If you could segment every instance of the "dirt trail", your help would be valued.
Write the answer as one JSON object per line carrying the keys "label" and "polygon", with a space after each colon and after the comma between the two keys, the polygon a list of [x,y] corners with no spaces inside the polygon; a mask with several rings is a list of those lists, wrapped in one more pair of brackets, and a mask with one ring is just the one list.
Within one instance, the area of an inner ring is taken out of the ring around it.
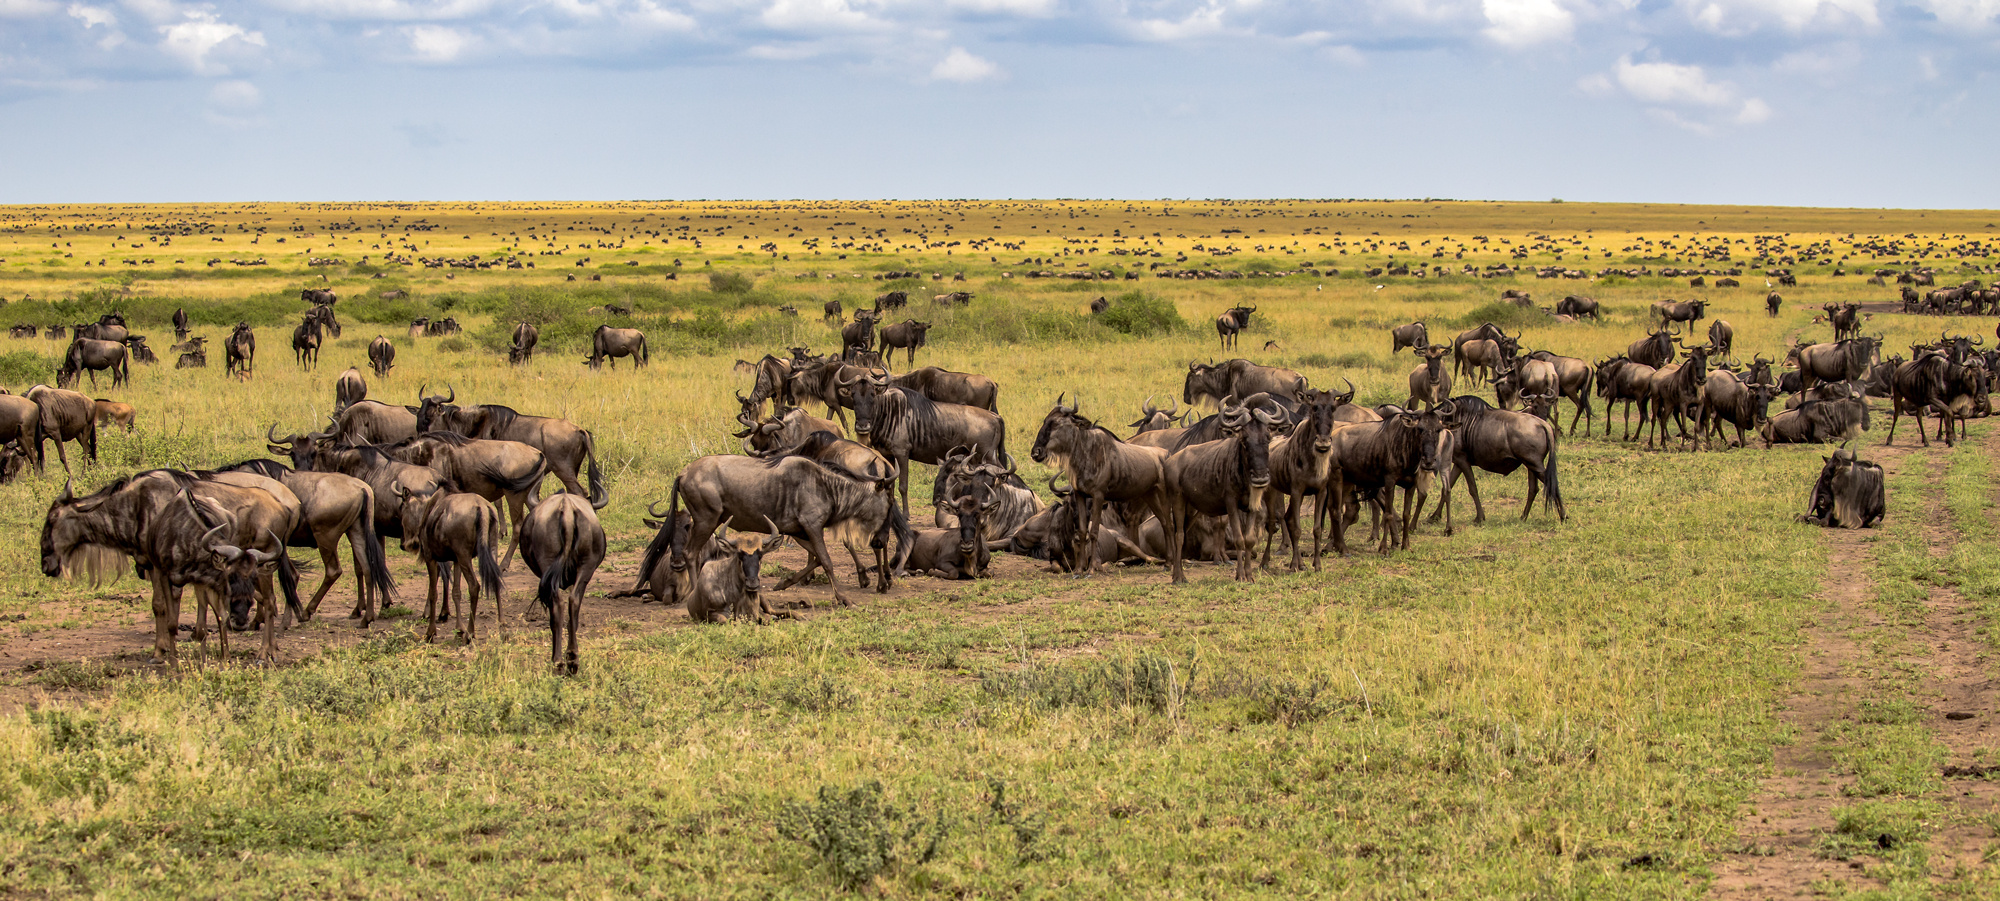
{"label": "dirt trail", "polygon": [[[1853,639],[1859,632],[1889,626],[1868,603],[1875,593],[1868,536],[1864,532],[1834,529],[1824,532],[1830,565],[1819,595],[1828,606],[1809,630],[1806,662],[1797,693],[1788,700],[1780,716],[1796,730],[1793,743],[1774,749],[1773,771],[1749,802],[1738,828],[1738,845],[1717,862],[1712,894],[1719,899],[1812,898],[1878,887],[1883,883],[1865,872],[1862,863],[1827,859],[1817,853],[1833,827],[1835,810],[1855,801],[1842,793],[1852,775],[1839,771],[1826,747],[1828,731],[1855,720],[1871,682],[1863,669],[1881,662]],[[1919,632],[1906,636],[1917,653],[1897,660],[1923,674],[1915,699],[1929,728],[1946,751],[1947,768],[1991,761],[2000,742],[1999,684],[1992,677],[1989,644],[1980,637],[1977,612],[1955,588],[1931,587]],[[1993,828],[1982,819],[2000,808],[2000,785],[1975,779],[1947,779],[1943,796],[1948,811],[1931,838],[1933,877],[1976,866],[1997,846]],[[1907,444],[1885,447],[1873,443],[1861,449],[1864,457],[1880,463],[1893,483],[1911,453],[1928,453],[1934,462],[1925,484],[1921,534],[1933,559],[1949,556],[1956,534],[1943,501],[1944,447],[1929,451]],[[1976,428],[1972,437],[2000,467],[2000,429]]]}

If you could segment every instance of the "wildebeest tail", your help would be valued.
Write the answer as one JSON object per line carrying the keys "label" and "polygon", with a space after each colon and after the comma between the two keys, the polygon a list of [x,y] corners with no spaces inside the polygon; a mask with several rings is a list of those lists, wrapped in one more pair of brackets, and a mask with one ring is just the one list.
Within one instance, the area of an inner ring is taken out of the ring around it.
{"label": "wildebeest tail", "polygon": [[602,509],[608,505],[609,501],[608,493],[603,485],[601,471],[594,450],[594,437],[588,430],[582,432],[588,468],[588,486],[590,494],[589,501],[593,509]]}
{"label": "wildebeest tail", "polygon": [[303,622],[307,618],[298,593],[299,574],[295,564],[281,543],[277,553],[277,576],[280,587],[284,595],[287,608],[295,622]]}
{"label": "wildebeest tail", "polygon": [[[1549,450],[1544,478],[1546,492],[1545,501],[1545,513],[1552,508],[1560,509],[1563,505],[1559,488],[1557,458],[1558,442],[1552,441]],[[1559,517],[1566,519],[1566,515],[1559,512]]]}
{"label": "wildebeest tail", "polygon": [[379,606],[385,608],[397,601],[394,586],[394,580],[387,565],[382,539],[375,529],[373,513],[375,500],[373,490],[364,483],[366,506],[358,521],[361,530],[362,547],[358,548],[363,560],[364,571],[356,577],[372,582],[375,590],[381,599]]}
{"label": "wildebeest tail", "polygon": [[647,343],[642,334],[639,343],[639,358],[641,362],[649,363],[649,351]]}
{"label": "wildebeest tail", "polygon": [[491,598],[497,612],[501,606],[500,571],[495,552],[498,533],[498,516],[488,507],[482,506],[478,520],[477,565],[483,594]]}
{"label": "wildebeest tail", "polygon": [[556,555],[547,565],[539,581],[537,597],[546,610],[552,611],[561,591],[573,583],[575,578],[569,573],[569,564],[574,559],[577,540],[577,529],[574,515],[565,510],[555,523],[556,534],[554,538]]}

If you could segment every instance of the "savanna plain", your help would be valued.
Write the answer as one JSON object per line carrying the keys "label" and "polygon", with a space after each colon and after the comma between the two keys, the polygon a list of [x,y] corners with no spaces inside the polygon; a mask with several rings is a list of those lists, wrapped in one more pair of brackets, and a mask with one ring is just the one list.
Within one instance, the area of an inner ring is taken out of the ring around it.
{"label": "savanna plain", "polygon": [[[117,310],[163,354],[123,386],[80,389],[137,408],[134,431],[106,430],[95,465],[72,460],[79,495],[143,468],[206,468],[267,454],[265,438],[324,427],[338,377],[379,333],[398,346],[394,372],[368,378],[370,397],[413,405],[422,386],[572,421],[592,431],[612,500],[602,514],[612,554],[590,589],[580,673],[550,675],[544,621],[519,563],[507,578],[505,636],[422,642],[423,565],[390,547],[401,605],[367,630],[344,618],[353,582],[336,586],[318,618],[281,633],[276,666],[185,654],[178,668],[153,664],[146,583],[56,581],[42,577],[37,539],[63,467],[0,485],[0,895],[142,897],[827,897],[1996,897],[1992,657],[2000,568],[1991,558],[1999,434],[1977,419],[1966,442],[1922,446],[1906,421],[1887,449],[1885,401],[1856,449],[1888,468],[1890,515],[1881,530],[1833,533],[1796,521],[1828,446],[1648,448],[1621,438],[1603,406],[1558,448],[1567,522],[1538,506],[1522,519],[1523,476],[1483,476],[1484,524],[1458,488],[1456,534],[1421,523],[1408,550],[1378,556],[1358,526],[1351,556],[1239,583],[1205,562],[1179,587],[1156,565],[1078,579],[1002,554],[991,578],[957,583],[917,575],[839,608],[822,582],[772,596],[795,614],[772,624],[693,625],[682,611],[603,597],[635,580],[646,510],[697,455],[738,452],[735,360],[839,349],[821,306],[866,309],[880,292],[909,291],[908,317],[935,323],[916,362],[992,376],[1020,472],[1046,498],[1051,474],[1025,453],[1058,395],[1124,436],[1143,404],[1178,401],[1189,363],[1239,357],[1300,370],[1318,387],[1357,386],[1356,403],[1404,402],[1412,356],[1391,353],[1389,327],[1422,320],[1436,342],[1491,320],[1530,347],[1597,361],[1648,331],[1654,301],[1700,299],[1734,327],[1738,360],[1832,337],[1821,304],[1860,302],[1890,351],[1958,332],[1994,340],[1994,319],[1897,313],[1895,273],[1932,268],[1940,285],[1992,277],[2000,213],[1603,204],[1304,201],[386,203],[0,207],[0,324],[77,324]],[[306,287],[335,291],[344,332],[309,370],[288,349]],[[0,340],[0,385],[15,393],[53,379],[64,341]],[[603,322],[647,332],[650,366],[584,367],[590,332]],[[210,339],[210,368],[177,370],[165,352],[176,308]],[[219,343],[239,320],[257,328],[252,376],[224,378]],[[1257,309],[1236,351],[1219,350],[1214,317],[1237,304]],[[521,320],[542,330],[533,363],[510,368],[503,350]],[[1597,299],[1601,321],[1562,322],[1544,311],[1570,293]],[[918,525],[931,519],[929,466],[917,465],[911,495]],[[411,338],[411,319],[450,316],[462,335]],[[1765,312],[1773,268],[1794,274],[1775,317]],[[766,561],[772,574],[804,565],[796,547]],[[1664,269],[1712,270],[1701,288]],[[313,586],[318,555],[294,550]],[[1588,278],[1536,278],[1551,265]]]}

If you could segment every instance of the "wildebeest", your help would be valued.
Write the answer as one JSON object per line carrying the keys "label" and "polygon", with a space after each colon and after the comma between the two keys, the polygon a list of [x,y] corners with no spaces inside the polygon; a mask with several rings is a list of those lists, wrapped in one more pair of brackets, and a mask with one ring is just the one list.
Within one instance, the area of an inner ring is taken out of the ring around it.
{"label": "wildebeest", "polygon": [[1182,402],[1191,405],[1220,401],[1227,397],[1247,398],[1260,393],[1276,398],[1292,398],[1307,386],[1307,379],[1297,371],[1259,365],[1238,357],[1219,365],[1191,362],[1185,379]]}
{"label": "wildebeest", "polygon": [[1504,362],[1511,360],[1518,350],[1518,337],[1506,335],[1496,329],[1497,335],[1491,338],[1476,338],[1465,341],[1457,347],[1453,374],[1490,381]]}
{"label": "wildebeest", "polygon": [[1777,392],[1775,385],[1757,382],[1745,382],[1734,373],[1716,368],[1708,374],[1702,397],[1699,430],[1703,439],[1713,444],[1713,438],[1722,435],[1724,423],[1734,426],[1736,432],[1735,447],[1747,446],[1746,430],[1754,433],[1768,417],[1768,409]]}
{"label": "wildebeest", "polygon": [[837,322],[844,318],[844,314],[841,302],[837,300],[828,300],[823,305],[823,320]]}
{"label": "wildebeest", "polygon": [[408,337],[413,342],[430,333],[430,317],[417,317],[412,320],[408,329]]}
{"label": "wildebeest", "polygon": [[136,411],[130,404],[113,401],[97,397],[93,402],[94,415],[100,425],[110,423],[122,427],[127,434],[134,430]]}
{"label": "wildebeest", "polygon": [[908,366],[914,366],[914,358],[916,350],[926,345],[927,332],[932,324],[910,319],[900,323],[884,326],[881,331],[881,343],[883,350],[885,364],[892,365],[895,352],[898,348],[906,350]]}
{"label": "wildebeest", "polygon": [[717,622],[724,613],[733,614],[737,619],[761,623],[774,614],[765,598],[761,577],[762,561],[766,554],[783,546],[784,536],[747,531],[730,535],[726,526],[722,535],[703,544],[694,558],[673,571],[670,576],[676,583],[674,594],[684,600],[690,619],[695,622]]}
{"label": "wildebeest", "polygon": [[1482,340],[1495,341],[1504,336],[1504,332],[1496,325],[1490,322],[1486,322],[1476,327],[1462,332],[1454,338],[1451,346],[1454,359],[1454,374],[1462,375],[1468,371],[1464,358],[1464,346],[1469,342]]}
{"label": "wildebeest", "polygon": [[1107,311],[1111,306],[1111,302],[1106,296],[1100,296],[1091,301],[1089,308],[1091,315],[1100,315]]}
{"label": "wildebeest", "polygon": [[908,300],[908,291],[890,291],[878,295],[874,300],[875,308],[879,310],[906,307]]}
{"label": "wildebeest", "polygon": [[350,404],[330,416],[331,426],[325,437],[343,445],[388,445],[414,438],[418,431],[416,411],[409,407],[364,399]]}
{"label": "wildebeest", "polygon": [[999,415],[985,409],[966,405],[934,402],[915,390],[892,385],[885,375],[868,375],[847,383],[853,390],[856,437],[896,463],[900,486],[901,508],[907,516],[911,460],[936,465],[954,448],[963,445],[977,450],[989,462],[1005,461],[1005,424]]}
{"label": "wildebeest", "polygon": [[521,322],[516,325],[512,333],[512,339],[508,354],[510,364],[519,364],[531,362],[534,350],[539,338],[539,331],[535,326],[527,322]]}
{"label": "wildebeest", "polygon": [[1656,438],[1660,447],[1664,447],[1665,429],[1670,418],[1678,429],[1683,443],[1693,438],[1699,443],[1699,436],[1690,436],[1687,427],[1689,418],[1698,416],[1698,404],[1707,381],[1709,348],[1706,344],[1683,348],[1687,357],[1681,362],[1661,367],[1653,373],[1647,393],[1652,411],[1652,430],[1648,435],[1648,449],[1654,448]]}
{"label": "wildebeest", "polygon": [[1239,306],[1231,308],[1218,316],[1215,323],[1222,349],[1226,351],[1235,348],[1238,334],[1242,331],[1246,330],[1252,314],[1257,310],[1255,306]]}
{"label": "wildebeest", "polygon": [[1858,337],[1860,333],[1861,320],[1859,303],[1828,303],[1822,306],[1835,329],[1835,342]]}
{"label": "wildebeest", "polygon": [[1852,529],[1875,527],[1886,515],[1885,475],[1879,464],[1860,460],[1843,446],[1830,457],[1823,457],[1824,465],[1811,491],[1808,512],[1800,520],[1822,526]]}
{"label": "wildebeest", "polygon": [[948,505],[957,497],[970,494],[981,504],[981,532],[994,549],[1004,548],[1008,539],[1022,526],[1045,509],[1044,503],[1016,474],[1010,461],[1008,466],[974,461],[971,449],[964,449],[948,454],[945,462],[938,467],[938,476],[933,488],[933,498],[936,504],[935,525],[941,528],[953,528],[958,520]]}
{"label": "wildebeest", "polygon": [[244,471],[279,481],[299,499],[302,516],[290,535],[283,536],[288,547],[317,548],[322,561],[322,580],[306,604],[302,619],[310,620],[342,574],[337,546],[343,537],[347,539],[355,569],[356,603],[349,616],[365,628],[376,619],[378,610],[389,605],[395,596],[394,584],[375,525],[376,498],[373,489],[364,481],[339,473],[299,471],[267,459],[256,459],[221,468],[218,472]]}
{"label": "wildebeest", "polygon": [[981,501],[970,495],[963,495],[949,502],[957,520],[952,527],[915,530],[912,548],[904,564],[907,573],[933,573],[946,580],[976,579],[982,577],[990,560],[990,552],[982,532],[981,519],[983,511]]}
{"label": "wildebeest", "polygon": [[543,454],[535,448],[517,441],[471,439],[453,432],[435,431],[422,433],[406,441],[381,448],[399,462],[428,467],[465,493],[474,494],[490,502],[506,501],[513,536],[501,562],[503,571],[510,568],[526,509],[533,503],[535,490],[549,470]]}
{"label": "wildebeest", "polygon": [[1414,410],[1421,405],[1434,405],[1442,402],[1451,396],[1452,374],[1441,365],[1442,358],[1448,349],[1442,345],[1427,345],[1414,349],[1424,360],[1422,364],[1412,369],[1408,377],[1409,399],[1406,406]]}
{"label": "wildebeest", "polygon": [[[1891,402],[1892,421],[1885,444],[1892,444],[1897,422],[1906,412],[1917,417],[1919,435],[1924,446],[1929,446],[1929,435],[1924,431],[1924,410],[1935,410],[1942,426],[1951,415],[1948,405],[1949,384],[1960,376],[1964,367],[1953,364],[1943,352],[1931,350],[1900,366],[1892,379]],[[1948,447],[1954,443],[1951,430],[1943,429],[1944,437]]]}
{"label": "wildebeest", "polygon": [[316,306],[331,306],[337,303],[337,295],[331,290],[309,288],[301,290],[300,299],[309,304]]}
{"label": "wildebeest", "polygon": [[[1306,496],[1314,496],[1320,504],[1329,503],[1329,483],[1333,431],[1340,426],[1335,411],[1352,400],[1354,389],[1350,380],[1346,394],[1326,390],[1306,389],[1300,395],[1302,418],[1290,435],[1272,440],[1269,450],[1269,464],[1272,476],[1266,504],[1267,513],[1279,519],[1292,550],[1290,569],[1295,572],[1301,569],[1302,537],[1300,518]],[[1315,516],[1313,563],[1315,571],[1320,571],[1323,528],[1321,519]],[[1269,565],[1271,537],[1267,535],[1263,564]],[[1270,509],[1281,497],[1284,501],[1283,509]]]}
{"label": "wildebeest", "polygon": [[[1593,427],[1595,415],[1593,406],[1590,401],[1594,378],[1594,370],[1585,360],[1558,355],[1546,350],[1535,350],[1526,355],[1528,359],[1541,361],[1553,366],[1557,374],[1557,393],[1572,402],[1575,407],[1569,433],[1574,434],[1579,418],[1591,418]],[[1589,434],[1591,426],[1585,426],[1585,434]]]}
{"label": "wildebeest", "polygon": [[1779,315],[1782,301],[1781,295],[1776,290],[1768,293],[1765,299],[1765,304],[1768,316],[1774,318]]}
{"label": "wildebeest", "polygon": [[25,324],[17,324],[9,328],[9,335],[13,338],[34,338],[38,336],[39,331],[37,325]]}
{"label": "wildebeest", "polygon": [[968,306],[974,296],[972,292],[959,291],[945,294],[934,295],[933,300],[936,305],[942,306],[953,305]]}
{"label": "wildebeest", "polygon": [[842,346],[841,358],[852,362],[856,355],[873,350],[875,342],[875,329],[878,319],[878,313],[873,310],[855,310],[852,321],[841,328]]}
{"label": "wildebeest", "polygon": [[292,344],[297,362],[304,368],[316,365],[322,339],[319,321],[309,317],[295,328]]}
{"label": "wildebeest", "polygon": [[1235,571],[1236,581],[1254,580],[1255,556],[1249,545],[1255,528],[1262,526],[1265,495],[1270,485],[1269,446],[1272,427],[1284,421],[1282,413],[1270,407],[1231,403],[1226,398],[1221,411],[1226,427],[1236,430],[1229,438],[1183,448],[1167,456],[1161,467],[1165,490],[1165,512],[1172,518],[1168,550],[1173,583],[1187,582],[1182,570],[1184,542],[1194,514],[1227,517],[1226,544],[1240,548]]}
{"label": "wildebeest", "polygon": [[1525,397],[1532,395],[1561,396],[1560,377],[1555,366],[1548,362],[1531,357],[1503,365],[1493,380],[1496,398],[1501,408],[1511,410],[1524,404]]}
{"label": "wildebeest", "polygon": [[95,375],[96,371],[107,371],[111,374],[113,388],[123,384],[129,379],[128,350],[122,342],[79,337],[72,341],[66,353],[64,362],[58,372],[58,385],[65,387],[77,386],[79,374],[88,371],[92,387],[96,388]]}
{"label": "wildebeest", "polygon": [[1594,320],[1601,318],[1599,302],[1594,299],[1586,296],[1576,295],[1568,295],[1558,302],[1555,308],[1556,315],[1565,315],[1580,319],[1586,316]]}
{"label": "wildebeest", "polygon": [[[541,451],[549,466],[549,474],[555,476],[569,493],[589,497],[593,506],[600,506],[607,496],[594,452],[594,438],[592,433],[564,419],[521,414],[509,407],[493,404],[456,406],[454,389],[445,397],[421,395],[416,417],[418,431],[444,430],[472,438],[520,442]],[[587,466],[590,490],[586,493],[577,477]]]}
{"label": "wildebeest", "polygon": [[1693,323],[1705,317],[1707,302],[1703,300],[1691,300],[1687,301],[1658,301],[1651,306],[1660,329],[1671,330],[1674,323],[1685,323],[1692,327]]}
{"label": "wildebeest", "polygon": [[172,324],[177,341],[184,341],[188,338],[190,329],[189,324],[189,318],[183,309],[177,307],[172,317]]}
{"label": "wildebeest", "polygon": [[1733,326],[1726,320],[1718,318],[1713,320],[1708,331],[1708,343],[1712,353],[1719,359],[1729,359],[1733,343]]}
{"label": "wildebeest", "polygon": [[767,353],[762,359],[754,363],[739,359],[734,366],[735,372],[753,375],[754,379],[751,395],[746,398],[738,392],[738,400],[743,407],[744,413],[754,418],[761,415],[765,402],[771,402],[774,409],[795,404],[791,381],[792,365]]}
{"label": "wildebeest", "polygon": [[225,342],[226,359],[225,364],[225,376],[233,376],[240,372],[247,375],[254,365],[255,344],[254,331],[247,323],[239,322],[234,328],[230,336]]}
{"label": "wildebeest", "polygon": [[1788,352],[1787,362],[1796,363],[1803,388],[1811,388],[1821,382],[1846,381],[1865,377],[1876,352],[1874,338],[1853,338],[1837,342],[1795,346]]}
{"label": "wildebeest", "polygon": [[366,399],[367,385],[363,376],[359,370],[350,366],[337,378],[335,412],[337,413],[351,405]]}
{"label": "wildebeest", "polygon": [[456,335],[462,333],[462,326],[452,317],[443,317],[445,318],[428,321],[424,328],[424,335],[438,337]]}
{"label": "wildebeest", "polygon": [[[440,614],[438,586],[441,574],[446,585],[444,616],[456,613],[460,618],[459,636],[469,644],[475,641],[479,599],[490,596],[496,617],[496,630],[504,636],[504,607],[496,552],[499,520],[490,503],[474,495],[454,492],[442,488],[426,493],[413,493],[399,484],[392,488],[401,507],[403,549],[416,553],[426,564],[428,583],[425,642],[434,642]],[[461,582],[467,597],[462,603],[459,598]]]}
{"label": "wildebeest", "polygon": [[1864,396],[1842,391],[1846,396],[1836,399],[1806,401],[1797,408],[1783,411],[1766,420],[1760,430],[1767,448],[1778,443],[1823,443],[1848,441],[1870,428],[1869,409]]}
{"label": "wildebeest", "polygon": [[[838,604],[852,604],[834,573],[826,542],[826,531],[833,528],[838,536],[866,537],[875,554],[878,593],[890,589],[894,568],[888,551],[888,534],[908,531],[887,485],[863,483],[833,471],[810,459],[794,455],[765,459],[728,455],[710,455],[691,461],[674,483],[669,511],[676,511],[684,499],[691,517],[686,549],[702,548],[720,525],[729,524],[739,527],[757,525],[797,539],[811,552],[814,562],[827,571]],[[685,549],[672,562],[675,572],[687,572]]]}
{"label": "wildebeest", "polygon": [[21,455],[34,463],[38,473],[44,470],[41,416],[41,406],[29,398],[7,394],[4,389],[0,389],[0,445],[12,444],[19,448]]}
{"label": "wildebeest", "polygon": [[371,368],[378,377],[386,377],[394,365],[395,349],[392,342],[383,335],[378,335],[370,343],[368,347],[368,356]]}
{"label": "wildebeest", "polygon": [[135,363],[148,364],[158,364],[158,358],[156,354],[147,343],[145,336],[133,335],[127,337],[124,342],[128,349],[131,361]]}
{"label": "wildebeest", "polygon": [[307,321],[315,322],[326,336],[336,339],[340,338],[342,334],[342,328],[333,311],[333,307],[329,304],[315,305],[307,316]]}
{"label": "wildebeest", "polygon": [[1398,546],[1407,547],[1408,535],[1395,513],[1394,498],[1397,487],[1405,489],[1405,507],[1409,507],[1419,474],[1437,448],[1436,433],[1446,425],[1443,411],[1453,410],[1455,402],[1447,400],[1440,408],[1418,412],[1407,411],[1373,422],[1351,424],[1333,431],[1329,437],[1328,487],[1316,514],[1316,530],[1324,519],[1331,517],[1336,553],[1346,556],[1346,509],[1359,492],[1372,492],[1379,554]]}
{"label": "wildebeest", "polygon": [[[1110,504],[1124,504],[1148,509],[1165,523],[1172,523],[1171,489],[1166,482],[1166,450],[1127,443],[1083,416],[1061,398],[1045,417],[1029,454],[1034,461],[1054,463],[1062,469],[1073,487],[1072,503],[1081,504],[1073,512],[1074,533],[1055,537],[1073,545],[1072,558],[1084,566],[1079,572],[1092,572],[1097,564],[1090,546]],[[1249,415],[1234,408],[1230,414],[1232,421]],[[1268,466],[1263,472],[1264,485],[1269,483]],[[1193,487],[1198,496],[1203,486]]]}
{"label": "wildebeest", "polygon": [[207,364],[205,349],[182,353],[177,360],[176,369],[205,368]]}
{"label": "wildebeest", "polygon": [[611,360],[611,366],[615,371],[615,360],[619,357],[631,357],[635,367],[643,367],[650,361],[645,337],[639,329],[615,328],[608,325],[600,325],[593,334],[591,356],[584,362],[594,369],[599,368],[607,358]]}
{"label": "wildebeest", "polygon": [[1428,345],[1428,335],[1425,323],[1418,321],[1392,328],[1392,354],[1399,351],[1405,347],[1420,348]]}
{"label": "wildebeest", "polygon": [[[1444,490],[1439,504],[1442,509],[1454,484],[1462,477],[1475,506],[1475,525],[1484,521],[1483,507],[1477,490],[1474,468],[1505,476],[1525,466],[1529,478],[1527,498],[1522,513],[1523,520],[1530,514],[1539,488],[1544,490],[1545,511],[1552,505],[1561,521],[1566,521],[1566,507],[1559,488],[1557,461],[1557,438],[1553,424],[1535,416],[1501,410],[1456,399],[1446,415],[1447,425],[1457,437],[1452,476]],[[1435,510],[1430,519],[1435,522],[1439,513]]]}
{"label": "wildebeest", "polygon": [[35,437],[37,460],[45,459],[42,441],[52,438],[57,444],[58,454],[67,474],[71,471],[66,457],[65,442],[78,439],[89,461],[97,461],[97,432],[94,402],[88,396],[65,389],[36,385],[21,395],[39,406],[39,430]]}
{"label": "wildebeest", "polygon": [[44,331],[44,335],[47,339],[54,340],[60,340],[67,337],[65,327],[61,325],[50,325]]}
{"label": "wildebeest", "polygon": [[911,389],[935,402],[955,404],[976,407],[997,413],[998,386],[995,381],[984,375],[957,372],[927,365],[890,379],[890,385]]}
{"label": "wildebeest", "polygon": [[575,675],[578,669],[578,632],[584,595],[595,572],[605,559],[606,537],[595,511],[581,498],[562,493],[542,502],[520,527],[519,543],[524,561],[539,578],[537,597],[547,613],[551,632],[551,666],[558,674]]}

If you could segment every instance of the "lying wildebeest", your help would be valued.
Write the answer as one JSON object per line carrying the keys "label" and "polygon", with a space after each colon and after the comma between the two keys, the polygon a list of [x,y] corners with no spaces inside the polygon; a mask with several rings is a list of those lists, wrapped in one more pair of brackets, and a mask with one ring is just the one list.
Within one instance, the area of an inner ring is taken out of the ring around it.
{"label": "lying wildebeest", "polygon": [[775,614],[766,602],[761,580],[762,560],[766,554],[783,546],[785,538],[779,535],[746,531],[730,535],[725,527],[723,535],[703,544],[694,559],[675,569],[672,576],[677,582],[674,593],[684,599],[690,619],[695,622],[717,622],[726,611],[738,619],[762,623]]}
{"label": "lying wildebeest", "polygon": [[133,335],[124,340],[129,351],[131,362],[145,364],[158,364],[158,358],[156,354],[147,343],[145,336]]}
{"label": "lying wildebeest", "polygon": [[615,328],[608,325],[600,325],[593,335],[591,356],[584,362],[594,369],[599,368],[607,358],[611,360],[611,366],[615,371],[615,360],[619,357],[631,357],[635,367],[643,367],[650,361],[645,337],[639,329]]}
{"label": "lying wildebeest", "polygon": [[952,528],[915,529],[915,541],[904,565],[907,573],[933,573],[942,578],[956,580],[981,578],[991,559],[986,538],[982,534],[982,505],[977,498],[967,495],[956,498],[950,505],[958,521]]}
{"label": "lying wildebeest", "polygon": [[1841,447],[1830,457],[1824,457],[1824,465],[1810,495],[1809,512],[1799,519],[1822,526],[1852,529],[1875,527],[1886,515],[1885,475],[1879,464],[1859,460],[1853,452]]}
{"label": "lying wildebeest", "polygon": [[575,675],[578,669],[578,631],[584,595],[594,574],[605,558],[606,536],[594,510],[582,498],[561,493],[541,502],[520,528],[519,542],[523,558],[539,579],[537,597],[548,615],[551,634],[551,666],[558,674]]}
{"label": "lying wildebeest", "polygon": [[[438,586],[441,570],[446,586],[444,617],[456,610],[460,620],[459,636],[468,644],[474,642],[480,597],[490,596],[496,617],[496,630],[504,637],[504,609],[496,550],[500,522],[490,503],[475,495],[452,492],[443,488],[418,495],[398,484],[392,489],[400,505],[403,548],[417,554],[426,564],[428,579],[425,642],[434,642],[440,614]],[[463,603],[459,599],[461,581],[468,597]]]}
{"label": "lying wildebeest", "polygon": [[1222,349],[1226,351],[1235,347],[1238,334],[1247,328],[1251,315],[1257,310],[1255,306],[1244,307],[1239,305],[1231,308],[1216,318],[1215,325]]}
{"label": "lying wildebeest", "polygon": [[1099,296],[1092,301],[1089,306],[1090,313],[1093,315],[1100,315],[1107,311],[1111,306],[1111,302],[1104,296]]}
{"label": "lying wildebeest", "polygon": [[200,350],[190,352],[183,353],[177,358],[176,369],[205,368],[207,363],[206,351]]}
{"label": "lying wildebeest", "polygon": [[392,343],[384,336],[378,335],[370,343],[368,349],[368,356],[371,368],[378,377],[385,377],[394,366],[395,349]]}
{"label": "lying wildebeest", "polygon": [[1420,348],[1428,345],[1428,334],[1425,324],[1420,321],[1391,328],[1392,338],[1392,354],[1399,351],[1405,347]]}
{"label": "lying wildebeest", "polygon": [[534,350],[539,338],[539,331],[534,325],[522,321],[514,328],[508,358],[511,364],[519,364],[531,362]]}
{"label": "lying wildebeest", "polygon": [[1767,448],[1777,443],[1827,443],[1849,441],[1869,429],[1869,409],[1864,396],[1846,392],[1847,396],[1837,399],[1807,401],[1795,409],[1785,410],[1765,421],[1760,431]]}

